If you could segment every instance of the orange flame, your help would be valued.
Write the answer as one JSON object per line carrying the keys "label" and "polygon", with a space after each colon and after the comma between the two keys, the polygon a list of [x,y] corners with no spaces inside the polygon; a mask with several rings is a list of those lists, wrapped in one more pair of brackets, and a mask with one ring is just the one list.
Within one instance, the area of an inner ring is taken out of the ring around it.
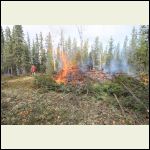
{"label": "orange flame", "polygon": [[62,60],[63,68],[56,79],[56,82],[59,83],[65,83],[66,81],[66,77],[68,73],[69,67],[70,62],[68,61],[67,56],[65,52],[62,52],[60,56],[61,60]]}

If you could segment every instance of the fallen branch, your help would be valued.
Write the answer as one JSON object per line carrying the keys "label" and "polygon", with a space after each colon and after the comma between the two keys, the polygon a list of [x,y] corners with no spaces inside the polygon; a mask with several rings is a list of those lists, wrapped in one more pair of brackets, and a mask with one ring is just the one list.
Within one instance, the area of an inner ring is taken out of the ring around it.
{"label": "fallen branch", "polygon": [[71,93],[67,93],[67,94],[61,97],[63,99]]}
{"label": "fallen branch", "polygon": [[125,113],[117,97],[115,94],[113,94],[119,105],[121,109],[123,116],[126,117],[125,114]]}
{"label": "fallen branch", "polygon": [[135,99],[136,100],[141,104],[142,104],[144,108],[145,108],[148,113],[149,113],[149,109],[142,103],[140,99],[136,97],[134,93],[123,83],[121,81],[121,83],[129,92]]}
{"label": "fallen branch", "polygon": [[89,91],[87,88],[87,92],[86,95],[88,95]]}

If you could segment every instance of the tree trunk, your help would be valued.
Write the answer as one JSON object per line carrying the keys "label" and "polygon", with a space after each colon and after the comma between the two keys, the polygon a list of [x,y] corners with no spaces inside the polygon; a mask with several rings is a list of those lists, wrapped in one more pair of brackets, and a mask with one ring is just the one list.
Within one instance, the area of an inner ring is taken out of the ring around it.
{"label": "tree trunk", "polygon": [[11,76],[13,71],[12,67],[11,66]]}
{"label": "tree trunk", "polygon": [[12,74],[16,76],[17,74],[16,69],[16,65],[13,65],[12,68]]}
{"label": "tree trunk", "polygon": [[102,64],[101,57],[101,53],[100,55],[100,71],[102,68]]}

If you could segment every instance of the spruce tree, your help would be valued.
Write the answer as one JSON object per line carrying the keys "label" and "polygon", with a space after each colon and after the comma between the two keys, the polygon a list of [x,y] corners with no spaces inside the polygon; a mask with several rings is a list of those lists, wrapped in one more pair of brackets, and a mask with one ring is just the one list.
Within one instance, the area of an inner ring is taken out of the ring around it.
{"label": "spruce tree", "polygon": [[53,53],[52,41],[51,34],[49,33],[46,39],[46,44],[47,52],[47,56],[46,71],[47,74],[52,74],[54,70],[54,66]]}
{"label": "spruce tree", "polygon": [[4,58],[3,56],[4,67],[3,65],[4,69],[4,73],[6,73],[11,75],[13,75],[11,74],[16,75],[15,60],[15,52],[12,46],[12,39],[11,32],[9,27],[6,27],[5,32],[5,39],[4,52],[3,54]]}
{"label": "spruce tree", "polygon": [[93,58],[94,66],[98,66],[100,63],[100,47],[99,43],[100,44],[98,35],[95,39],[94,45],[92,47],[92,54]]}
{"label": "spruce tree", "polygon": [[24,52],[23,54],[24,48],[24,36],[23,32],[22,25],[16,25],[13,27],[12,38],[12,46],[14,53],[15,60],[14,71],[15,69],[17,71],[17,75],[22,73],[23,69],[23,57],[22,59]]}
{"label": "spruce tree", "polygon": [[110,71],[111,60],[113,59],[113,57],[114,43],[113,44],[114,41],[112,37],[111,37],[108,44],[108,52],[106,60],[106,68],[107,66],[109,73]]}
{"label": "spruce tree", "polygon": [[123,57],[126,57],[127,58],[129,54],[128,51],[128,37],[126,36],[124,41],[123,48]]}
{"label": "spruce tree", "polygon": [[148,26],[142,25],[140,28],[139,34],[138,47],[135,53],[135,58],[137,71],[142,72],[147,72],[148,74],[149,64],[149,50],[148,39],[148,35],[149,31]]}
{"label": "spruce tree", "polygon": [[131,66],[136,67],[136,63],[135,61],[136,57],[135,59],[136,56],[135,56],[138,44],[137,29],[136,31],[135,27],[133,27],[131,35],[130,46],[129,44],[128,58],[128,62]]}
{"label": "spruce tree", "polygon": [[34,64],[37,68],[37,71],[40,71],[40,60],[39,56],[40,58],[39,53],[39,41],[38,36],[36,33],[36,37],[33,47],[34,51],[35,49],[34,56]]}
{"label": "spruce tree", "polygon": [[83,63],[86,64],[88,59],[88,48],[89,44],[88,46],[88,40],[86,40],[83,45],[83,52],[82,53]]}
{"label": "spruce tree", "polygon": [[1,27],[1,74],[5,73],[4,72],[4,35],[2,25]]}
{"label": "spruce tree", "polygon": [[45,73],[46,69],[46,55],[45,50],[43,46],[43,39],[42,32],[40,32],[40,44],[39,42],[40,46],[39,44],[40,52],[40,57],[41,55],[40,60],[40,71],[44,73]]}
{"label": "spruce tree", "polygon": [[34,40],[33,40],[32,44],[31,55],[31,64],[34,64],[35,66],[36,62],[36,48]]}

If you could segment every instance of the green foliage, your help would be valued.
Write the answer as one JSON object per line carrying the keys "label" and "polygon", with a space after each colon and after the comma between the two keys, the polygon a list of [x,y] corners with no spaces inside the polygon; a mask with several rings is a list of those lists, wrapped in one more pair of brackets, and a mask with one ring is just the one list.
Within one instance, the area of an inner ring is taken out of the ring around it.
{"label": "green foliage", "polygon": [[16,25],[13,27],[12,34],[11,32],[9,28],[10,27],[6,27],[5,32],[5,42],[3,50],[3,73],[9,73],[11,75],[20,75],[20,74],[29,72],[30,58],[30,54],[28,45],[25,41],[24,39],[24,35],[23,30],[21,25]]}
{"label": "green foliage", "polygon": [[12,38],[12,47],[14,51],[15,61],[16,68],[19,70],[19,74],[20,72],[21,66],[23,62],[22,61],[22,57],[23,53],[22,53],[24,49],[24,37],[23,30],[21,25],[16,25],[13,27]]}
{"label": "green foliage", "polygon": [[1,28],[1,73],[4,73],[4,35],[2,25]]}
{"label": "green foliage", "polygon": [[109,70],[110,68],[110,64],[113,57],[114,41],[112,37],[111,37],[109,41],[108,53],[106,59],[106,65]]}
{"label": "green foliage", "polygon": [[[121,85],[121,82],[125,84],[126,86],[132,90],[132,91],[140,100],[148,109],[149,107],[149,88],[147,84],[147,86],[143,84],[143,83],[138,80],[134,79],[136,78],[129,77],[124,75],[123,77],[123,75],[118,77],[114,80],[114,82],[119,84]],[[143,112],[145,112],[145,109],[141,103],[137,102],[129,92],[122,86],[121,87],[121,88],[118,92],[118,94],[116,91],[116,95],[120,97],[122,105],[125,107],[138,111]]]}
{"label": "green foliage", "polygon": [[137,63],[136,61],[137,65],[137,69],[139,72],[143,72],[143,71],[148,73],[149,63],[149,59],[148,55],[149,55],[148,38],[148,31],[149,33],[148,28],[147,26],[141,26],[139,34],[140,34],[139,37],[139,45],[135,54],[135,56]]}
{"label": "green foliage", "polygon": [[[46,73],[50,75],[54,72],[54,62],[52,54],[53,56],[52,52],[53,50],[52,43],[51,34],[49,33],[47,37],[46,42],[47,53],[46,58],[47,58],[46,61]],[[59,67],[57,65],[57,63],[55,67]]]}
{"label": "green foliage", "polygon": [[68,93],[72,92],[76,95],[86,95],[94,97],[98,100],[104,100],[104,97],[108,96],[111,97],[112,100],[109,102],[113,105],[117,107],[118,107],[118,105],[114,97],[114,94],[116,94],[120,101],[123,107],[126,107],[133,110],[141,112],[145,112],[145,108],[133,98],[133,96],[125,89],[121,83],[122,82],[124,82],[125,83],[127,87],[131,88],[136,96],[148,107],[149,105],[148,96],[149,98],[148,91],[148,87],[141,83],[137,80],[133,78],[125,76],[121,75],[123,76],[116,77],[116,79],[112,81],[103,83],[99,83],[91,81],[87,81],[86,84],[82,85],[78,85],[66,84],[67,85],[61,84],[57,84],[50,76],[46,75],[35,76],[35,82],[38,87],[45,88],[45,89],[54,91],[59,92]]}
{"label": "green foliage", "polygon": [[33,52],[32,59],[33,59],[33,63],[37,68],[38,71],[40,71],[40,66],[39,53],[39,48],[40,50],[39,45],[39,39],[37,33],[36,36],[35,43],[33,40],[33,43],[32,52],[33,50],[32,54]]}
{"label": "green foliage", "polygon": [[124,41],[123,48],[123,57],[127,58],[128,56],[128,37],[126,36]]}
{"label": "green foliage", "polygon": [[139,75],[141,72],[145,72],[148,73],[149,63],[149,49],[148,40],[149,26],[142,25],[140,28],[139,32],[137,33],[136,29],[134,27],[132,31],[132,36],[129,47],[128,54],[128,61],[131,66],[133,66],[138,73]]}
{"label": "green foliage", "polygon": [[12,70],[16,68],[14,68],[15,62],[15,51],[12,46],[12,37],[11,32],[9,27],[6,27],[5,32],[5,39],[3,55],[3,67],[4,73],[8,73],[9,72],[11,74],[16,74],[15,70]]}
{"label": "green foliage", "polygon": [[39,45],[40,55],[40,72],[45,73],[46,71],[46,56],[45,49],[43,47],[43,39],[42,32],[40,32],[40,41]]}
{"label": "green foliage", "polygon": [[30,67],[31,66],[30,62],[31,64],[30,53],[27,43],[25,43],[23,48],[22,55],[22,66],[25,72],[26,73],[30,72]]}
{"label": "green foliage", "polygon": [[103,52],[102,44],[99,40],[99,37],[96,37],[95,40],[94,44],[92,46],[92,51],[91,52],[94,65],[95,66],[97,66],[101,64],[101,60],[102,50]]}
{"label": "green foliage", "polygon": [[31,53],[32,57],[31,55],[31,62],[32,64],[36,64],[36,63],[35,54],[36,56],[35,51],[36,51],[35,48],[35,44],[34,39],[32,45]]}
{"label": "green foliage", "polygon": [[85,62],[86,64],[88,57],[88,40],[87,40],[84,42],[82,56],[84,64]]}
{"label": "green foliage", "polygon": [[47,75],[36,75],[35,77],[35,81],[34,82],[37,87],[45,88],[51,90],[56,90],[56,89],[58,86],[56,82],[55,83],[55,79],[54,81],[53,78],[51,76]]}

